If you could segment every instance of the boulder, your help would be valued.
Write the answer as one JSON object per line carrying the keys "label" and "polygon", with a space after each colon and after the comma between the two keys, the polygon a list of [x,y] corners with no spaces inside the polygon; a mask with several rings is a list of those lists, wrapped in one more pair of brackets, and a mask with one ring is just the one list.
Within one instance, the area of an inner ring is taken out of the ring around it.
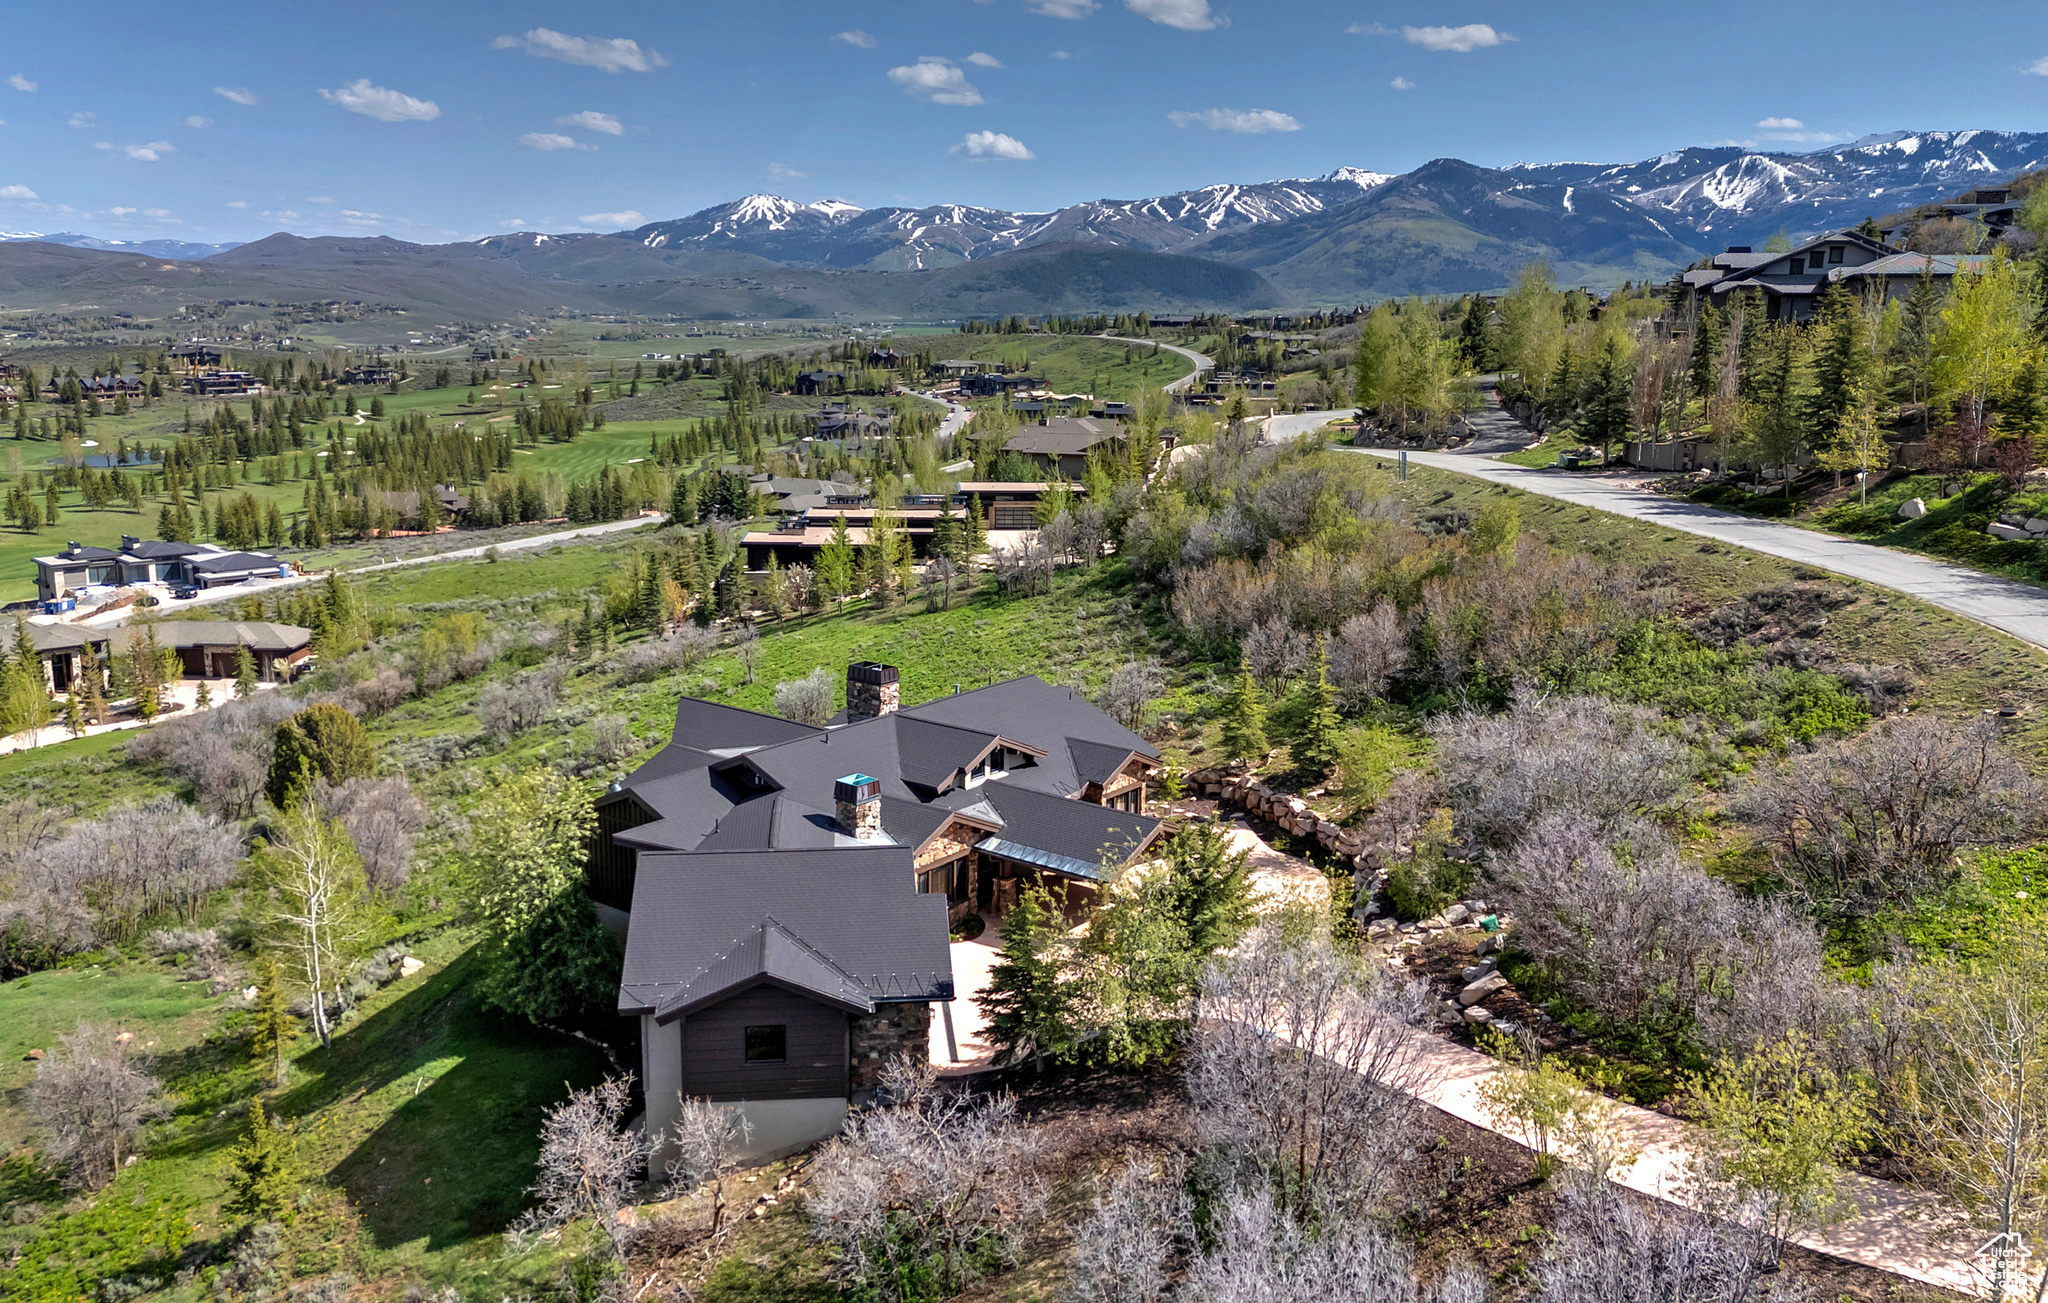
{"label": "boulder", "polygon": [[1916,497],[1902,504],[1895,513],[1900,519],[1917,519],[1926,516],[1928,509],[1923,499]]}
{"label": "boulder", "polygon": [[1492,1022],[1494,1016],[1484,1007],[1475,1006],[1467,1008],[1463,1011],[1463,1020],[1468,1024],[1486,1024]]}
{"label": "boulder", "polygon": [[2000,514],[1997,518],[2000,523],[2006,524],[2018,527],[2024,527],[2027,517],[2021,513],[2008,512]]}
{"label": "boulder", "polygon": [[1459,993],[1457,998],[1460,1004],[1469,1007],[1478,1003],[1493,994],[1508,987],[1509,983],[1507,978],[1497,972],[1486,975],[1466,985]]}
{"label": "boulder", "polygon": [[2048,533],[2048,518],[2038,517],[2032,517],[2024,522],[2024,528],[2031,534],[2039,535]]}
{"label": "boulder", "polygon": [[2026,541],[2033,537],[2024,527],[1998,522],[1993,522],[1987,526],[1987,531],[1991,536],[2007,541]]}
{"label": "boulder", "polygon": [[25,1055],[26,1059],[32,1061],[41,1061],[45,1056],[45,1050],[41,1048],[31,1048]]}
{"label": "boulder", "polygon": [[1376,939],[1393,934],[1397,931],[1397,924],[1391,918],[1375,918],[1367,925],[1367,933],[1368,939]]}
{"label": "boulder", "polygon": [[1942,488],[1942,496],[1946,498],[1956,496],[1962,492],[1962,485],[1958,482],[1951,481],[1945,483]]}
{"label": "boulder", "polygon": [[399,967],[401,977],[411,977],[422,971],[426,965],[422,959],[408,955],[401,960]]}
{"label": "boulder", "polygon": [[1503,952],[1506,948],[1504,932],[1496,932],[1484,938],[1477,949],[1477,953],[1483,956]]}
{"label": "boulder", "polygon": [[1469,984],[1494,972],[1497,968],[1497,960],[1489,958],[1480,963],[1466,967],[1461,972],[1461,977],[1464,982]]}
{"label": "boulder", "polygon": [[1471,916],[1471,912],[1465,904],[1452,904],[1439,917],[1442,921],[1441,926],[1456,926],[1466,922]]}

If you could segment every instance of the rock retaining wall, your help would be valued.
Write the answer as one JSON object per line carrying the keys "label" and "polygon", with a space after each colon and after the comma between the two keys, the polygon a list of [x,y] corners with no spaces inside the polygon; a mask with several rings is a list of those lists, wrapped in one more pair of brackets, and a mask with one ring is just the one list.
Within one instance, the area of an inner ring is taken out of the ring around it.
{"label": "rock retaining wall", "polygon": [[1355,831],[1342,828],[1316,815],[1301,798],[1276,794],[1254,776],[1209,769],[1192,771],[1186,778],[1191,789],[1205,797],[1238,807],[1273,822],[1292,835],[1310,839],[1355,872],[1361,882],[1371,880],[1382,869],[1378,848],[1367,846]]}

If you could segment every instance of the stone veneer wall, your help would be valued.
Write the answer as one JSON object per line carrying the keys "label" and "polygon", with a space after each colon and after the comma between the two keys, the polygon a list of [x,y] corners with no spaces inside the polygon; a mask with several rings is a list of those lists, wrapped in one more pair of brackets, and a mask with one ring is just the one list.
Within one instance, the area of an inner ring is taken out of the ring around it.
{"label": "stone veneer wall", "polygon": [[849,719],[863,719],[874,718],[897,711],[900,705],[900,684],[896,682],[877,684],[859,681],[850,676],[847,685],[848,706],[847,711]]}
{"label": "stone veneer wall", "polygon": [[856,1094],[873,1090],[879,1085],[883,1068],[892,1057],[907,1053],[922,1062],[929,1054],[932,1013],[929,1003],[879,1004],[872,1014],[853,1016],[850,1038],[850,1088]]}

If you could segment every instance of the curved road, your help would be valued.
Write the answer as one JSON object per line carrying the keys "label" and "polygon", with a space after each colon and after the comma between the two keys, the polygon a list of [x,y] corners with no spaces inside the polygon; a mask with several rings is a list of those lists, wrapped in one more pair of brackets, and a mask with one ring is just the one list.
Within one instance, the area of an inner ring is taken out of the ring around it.
{"label": "curved road", "polygon": [[[1891,589],[2000,630],[2033,645],[2048,650],[2048,590],[1903,551],[1858,542],[1785,523],[1748,517],[1634,488],[1615,477],[1523,467],[1479,456],[1409,451],[1409,463],[1458,473],[1774,556]],[[1393,459],[1395,451],[1346,449],[1368,455]]]}
{"label": "curved road", "polygon": [[1187,389],[1204,373],[1214,369],[1213,359],[1191,349],[1155,340],[1115,336],[1105,333],[1096,337],[1109,341],[1139,344],[1152,344],[1166,351],[1175,353],[1191,361],[1195,368],[1191,373],[1165,385],[1164,390],[1169,394],[1177,394]]}

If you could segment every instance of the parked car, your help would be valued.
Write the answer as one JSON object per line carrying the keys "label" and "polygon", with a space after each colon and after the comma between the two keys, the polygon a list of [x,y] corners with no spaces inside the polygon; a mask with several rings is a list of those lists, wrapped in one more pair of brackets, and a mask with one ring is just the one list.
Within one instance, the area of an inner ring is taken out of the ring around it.
{"label": "parked car", "polygon": [[201,590],[195,585],[181,585],[172,589],[172,597],[183,600],[195,598]]}

